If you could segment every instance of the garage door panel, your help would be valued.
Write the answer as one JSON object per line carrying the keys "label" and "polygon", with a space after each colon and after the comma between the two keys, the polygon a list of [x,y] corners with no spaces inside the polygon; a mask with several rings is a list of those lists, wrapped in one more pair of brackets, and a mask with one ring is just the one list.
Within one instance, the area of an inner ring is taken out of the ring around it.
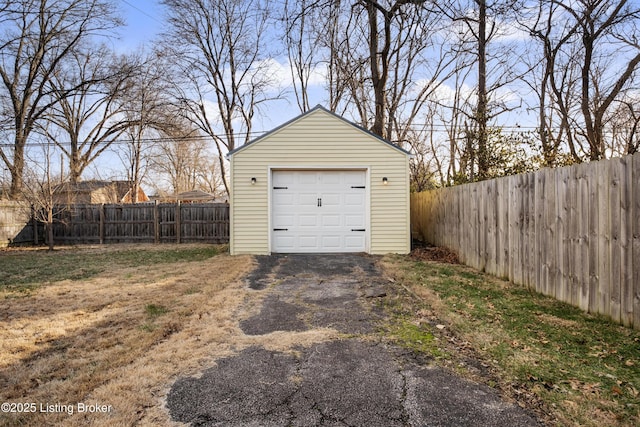
{"label": "garage door panel", "polygon": [[362,235],[358,235],[348,236],[345,237],[345,247],[348,249],[357,250],[364,245],[365,238],[364,233]]}
{"label": "garage door panel", "polygon": [[274,228],[280,228],[293,227],[295,223],[295,216],[290,214],[280,214],[275,216],[274,217],[273,222]]}
{"label": "garage door panel", "polygon": [[322,235],[322,244],[323,250],[330,251],[339,250],[341,249],[342,237],[341,235]]}
{"label": "garage door panel", "polygon": [[272,252],[360,252],[366,250],[366,232],[359,231],[354,233],[352,229],[364,230],[366,225],[366,191],[365,187],[366,171],[312,170],[314,171],[273,171],[272,182],[277,189],[272,189],[272,215],[274,228],[287,229],[272,232]]}
{"label": "garage door panel", "polygon": [[331,193],[325,193],[323,192],[319,198],[321,199],[321,203],[322,211],[325,211],[333,209],[340,208],[343,204],[341,194]]}
{"label": "garage door panel", "polygon": [[299,193],[298,200],[300,205],[317,206],[318,202],[317,203],[318,200],[317,193],[313,192],[315,193]]}
{"label": "garage door panel", "polygon": [[299,248],[303,250],[307,249],[316,250],[319,248],[319,239],[317,235],[299,235],[298,242]]}
{"label": "garage door panel", "polygon": [[345,197],[344,204],[347,206],[356,206],[360,207],[360,206],[364,205],[365,194],[361,194],[346,194]]}
{"label": "garage door panel", "polygon": [[294,251],[296,246],[295,238],[293,236],[289,236],[281,234],[276,234],[273,238],[273,242],[274,246],[278,247],[283,252],[287,252]]}
{"label": "garage door panel", "polygon": [[359,171],[351,171],[347,172],[344,172],[343,178],[345,183],[349,186],[364,186],[366,177],[364,173],[360,173]]}
{"label": "garage door panel", "polygon": [[294,184],[307,185],[314,185],[316,184],[318,179],[317,174],[316,172],[304,173],[294,173],[297,179],[294,179],[293,182]]}
{"label": "garage door panel", "polygon": [[290,193],[284,193],[281,191],[279,191],[273,194],[273,202],[278,205],[285,206],[292,206],[295,204],[294,195]]}
{"label": "garage door panel", "polygon": [[323,215],[322,218],[322,226],[325,227],[336,227],[341,225],[341,215]]}
{"label": "garage door panel", "polygon": [[364,216],[362,215],[345,215],[345,225],[349,227],[361,227],[361,228],[365,226]]}
{"label": "garage door panel", "polygon": [[294,172],[282,171],[278,171],[278,173],[277,174],[273,174],[272,179],[272,184],[275,186],[282,186],[282,187],[286,186],[292,182],[294,176]]}
{"label": "garage door panel", "polygon": [[318,220],[317,215],[299,215],[298,217],[299,219],[298,224],[302,227],[317,227],[318,225]]}
{"label": "garage door panel", "polygon": [[325,173],[319,172],[320,176],[319,180],[320,180],[321,184],[325,185],[336,185],[340,184],[343,178],[340,172],[332,173]]}

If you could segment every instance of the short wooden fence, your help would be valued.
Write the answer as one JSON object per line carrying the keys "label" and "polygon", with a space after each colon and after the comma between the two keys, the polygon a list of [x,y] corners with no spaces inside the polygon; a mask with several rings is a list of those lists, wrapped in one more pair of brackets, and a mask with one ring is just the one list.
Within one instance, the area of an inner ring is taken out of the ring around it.
{"label": "short wooden fence", "polygon": [[[229,205],[224,203],[192,203],[188,204],[174,203],[142,203],[140,204],[107,204],[61,205],[54,207],[53,241],[55,245],[68,244],[139,243],[229,243]],[[44,224],[35,220],[32,209],[28,204],[13,202],[3,202],[0,206],[0,246],[46,243],[46,234]]]}
{"label": "short wooden fence", "polygon": [[104,204],[74,205],[69,207],[57,206],[53,232],[55,244],[101,243],[192,243],[196,242],[217,243],[227,243],[229,239],[229,205],[222,203],[200,203],[196,204],[166,203],[157,203],[153,204]]}

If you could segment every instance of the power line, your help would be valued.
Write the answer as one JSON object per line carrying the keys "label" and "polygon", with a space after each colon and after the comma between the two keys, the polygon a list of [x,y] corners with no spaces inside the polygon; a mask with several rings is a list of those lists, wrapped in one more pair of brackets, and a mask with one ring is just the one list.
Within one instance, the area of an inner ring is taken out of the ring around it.
{"label": "power line", "polygon": [[153,20],[161,24],[164,23],[152,15],[132,4],[128,1],[126,0],[122,0],[122,2],[134,9]]}
{"label": "power line", "polygon": [[[134,143],[150,144],[163,142],[178,141],[182,142],[208,140],[213,138],[209,136],[183,136],[179,137],[153,137],[141,138],[135,141],[128,139],[120,139],[104,141],[102,144],[117,145],[124,145]],[[71,141],[40,141],[36,142],[27,142],[25,146],[42,146],[42,147],[58,145],[71,145]],[[241,133],[230,135],[235,138],[240,137],[249,136],[249,137],[262,135],[267,132],[261,131],[253,131],[246,133]],[[15,144],[7,143],[0,143],[0,147],[13,147]],[[225,134],[226,135],[219,135],[219,138],[228,139],[229,135]],[[79,144],[86,143],[87,141],[79,142]]]}
{"label": "power line", "polygon": [[[118,145],[125,145],[135,143],[150,144],[173,141],[180,142],[197,141],[213,139],[211,136],[182,136],[180,137],[155,137],[141,138],[135,141],[128,139],[120,139],[105,141],[101,144]],[[412,130],[417,131],[444,133],[450,131],[451,127],[444,124],[415,123],[411,125]],[[493,127],[510,132],[538,130],[540,126],[504,125]],[[24,145],[34,147],[42,147],[60,145],[67,146],[71,145],[71,141],[40,141],[38,142],[28,142]],[[224,134],[219,135],[216,137],[229,140],[229,136],[236,138],[248,136],[253,139],[268,132],[269,131],[252,131],[247,133],[239,133],[230,135]],[[15,146],[10,143],[0,143],[0,148],[7,148]],[[86,141],[79,142],[79,144],[87,143]],[[425,129],[415,129],[420,127],[425,127]]]}

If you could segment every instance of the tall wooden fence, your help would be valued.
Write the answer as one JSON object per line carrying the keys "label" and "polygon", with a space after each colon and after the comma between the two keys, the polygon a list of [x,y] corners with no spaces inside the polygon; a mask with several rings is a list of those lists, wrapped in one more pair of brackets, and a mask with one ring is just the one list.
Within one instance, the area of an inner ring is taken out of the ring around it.
{"label": "tall wooden fence", "polygon": [[[222,203],[181,204],[177,203],[158,203],[156,204],[94,204],[63,206],[58,206],[54,209],[55,215],[53,231],[54,244],[151,243],[187,243],[192,242],[227,243],[229,239],[229,205]],[[11,243],[43,243],[46,239],[43,225],[31,219],[29,214],[26,220],[13,220],[16,229],[6,233],[15,236],[6,238]],[[28,207],[26,212],[31,213]]]}
{"label": "tall wooden fence", "polygon": [[428,242],[455,250],[463,263],[529,287],[590,312],[603,314],[618,322],[640,329],[640,154],[556,169],[544,169],[537,172],[415,194],[411,197],[411,219],[414,232]]}

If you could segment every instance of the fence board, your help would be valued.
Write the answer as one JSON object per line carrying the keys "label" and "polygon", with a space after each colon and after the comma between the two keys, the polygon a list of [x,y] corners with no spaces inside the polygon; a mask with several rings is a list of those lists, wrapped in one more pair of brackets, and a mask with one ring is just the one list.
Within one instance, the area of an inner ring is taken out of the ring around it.
{"label": "fence board", "polygon": [[621,278],[621,323],[626,326],[633,325],[633,273],[632,268],[626,268],[627,265],[631,266],[634,263],[632,250],[633,238],[631,209],[632,207],[632,157],[626,157],[621,159],[622,170],[620,183],[621,205],[621,227],[620,244],[622,256],[620,260],[622,277]]}
{"label": "fence board", "polygon": [[602,161],[594,164],[591,173],[592,175],[588,182],[589,187],[588,206],[588,254],[587,254],[589,266],[588,273],[588,311],[597,311],[598,304],[599,266],[599,254],[598,249],[600,208],[599,207],[599,192],[598,177]]}
{"label": "fence board", "polygon": [[548,294],[545,285],[543,272],[545,267],[544,264],[543,252],[544,240],[544,222],[543,213],[545,190],[545,175],[543,170],[542,173],[536,174],[535,197],[535,217],[536,221],[535,230],[535,248],[536,246],[534,265],[538,267],[536,269],[535,290],[544,294]]}
{"label": "fence board", "polygon": [[544,233],[542,241],[542,252],[544,256],[544,270],[545,274],[544,285],[547,295],[556,297],[560,292],[557,288],[559,267],[556,252],[557,248],[555,244],[555,240],[558,226],[556,221],[555,208],[557,204],[557,188],[556,171],[548,168],[545,172],[545,196],[543,209],[544,218],[543,223]]}
{"label": "fence board", "polygon": [[[620,217],[620,209],[607,209],[610,216],[610,242],[609,247],[611,263],[610,290],[610,307],[609,314],[614,321],[619,322],[620,318],[621,302],[620,298],[621,270],[620,259],[622,254],[620,244],[620,230],[621,226]],[[620,184],[620,163],[619,159],[612,159],[609,178],[610,206],[619,207],[621,203]]]}
{"label": "fence board", "polygon": [[578,201],[579,229],[578,244],[579,260],[577,273],[578,277],[577,281],[577,285],[579,289],[578,296],[580,308],[586,311],[589,309],[590,289],[589,285],[590,281],[589,272],[590,267],[589,260],[589,236],[590,232],[589,227],[589,170],[590,172],[589,164],[584,164],[577,167],[578,189]]}
{"label": "fence board", "polygon": [[567,222],[569,219],[569,207],[567,202],[568,194],[569,171],[567,167],[557,169],[555,174],[556,186],[556,196],[557,200],[555,213],[556,227],[556,239],[553,243],[557,254],[557,264],[558,272],[556,276],[557,281],[556,285],[558,289],[555,297],[566,302],[569,293],[568,290],[570,283],[568,271],[570,253],[565,249],[568,241],[568,234],[569,230]]}
{"label": "fence board", "polygon": [[[508,277],[509,249],[509,191],[506,184],[507,184],[506,179],[499,179],[494,181],[498,190],[496,194],[498,198],[498,211],[497,215],[498,219],[498,234],[499,238],[497,270],[495,274],[501,277]],[[484,184],[487,185],[486,181]]]}
{"label": "fence board", "polygon": [[610,212],[609,208],[610,204],[609,199],[609,162],[597,162],[598,176],[597,175],[598,196],[598,209],[599,213],[598,226],[599,230],[598,237],[598,269],[599,273],[598,300],[598,306],[594,308],[594,312],[603,313],[609,313],[610,301],[610,290],[608,284],[610,280],[611,262],[609,247],[610,243]]}
{"label": "fence board", "polygon": [[640,153],[628,157],[556,169],[545,169],[534,173],[412,195],[412,222],[426,240],[434,244],[445,245],[458,252],[460,261],[547,294],[591,312],[604,314],[616,321],[640,329],[640,197]]}

